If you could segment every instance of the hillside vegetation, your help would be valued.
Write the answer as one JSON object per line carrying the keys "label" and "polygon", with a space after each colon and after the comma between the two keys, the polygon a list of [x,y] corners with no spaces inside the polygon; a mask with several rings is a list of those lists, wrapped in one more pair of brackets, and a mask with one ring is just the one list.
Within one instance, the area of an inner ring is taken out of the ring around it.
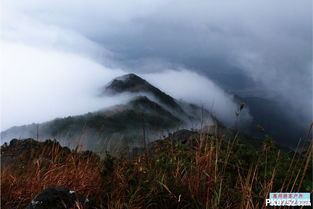
{"label": "hillside vegetation", "polygon": [[[278,147],[269,137],[265,136],[261,147],[255,148],[242,143],[238,133],[231,139],[200,133],[188,135],[188,139],[172,139],[168,138],[154,142],[148,147],[143,155],[135,156],[131,159],[125,157],[116,158],[108,154],[101,158],[90,152],[70,151],[66,148],[62,148],[56,141],[38,142],[29,139],[31,145],[24,151],[19,150],[19,155],[12,158],[10,164],[1,170],[1,191],[2,197],[1,208],[5,209],[14,208],[23,208],[43,189],[52,186],[65,186],[70,189],[89,198],[99,208],[128,208],[132,209],[139,208],[163,209],[182,208],[265,208],[265,200],[270,192],[312,192],[312,143],[306,142],[306,148],[298,152],[284,150]],[[1,146],[2,156],[14,156],[14,149],[24,142],[15,139],[10,145]],[[2,164],[7,158],[2,158]],[[82,208],[78,204],[76,208]]]}

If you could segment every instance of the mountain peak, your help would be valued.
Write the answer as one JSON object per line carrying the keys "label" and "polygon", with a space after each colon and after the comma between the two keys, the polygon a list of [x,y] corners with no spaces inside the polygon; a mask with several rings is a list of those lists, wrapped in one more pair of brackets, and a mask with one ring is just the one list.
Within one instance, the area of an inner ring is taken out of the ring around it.
{"label": "mountain peak", "polygon": [[108,91],[112,93],[135,92],[146,91],[151,85],[146,81],[140,77],[135,74],[131,73],[116,78],[109,83],[105,88],[105,91]]}
{"label": "mountain peak", "polygon": [[125,75],[118,77],[121,78],[127,79],[131,79],[144,80],[142,78],[137,75],[133,73],[128,73],[130,74],[125,74]]}
{"label": "mountain peak", "polygon": [[133,73],[131,73],[116,78],[111,81],[104,89],[104,93],[114,94],[125,93],[139,93],[150,94],[160,101],[162,103],[170,107],[175,109],[179,112],[183,112],[182,110],[175,100],[175,99],[163,92],[159,89],[152,85],[148,82],[137,75]]}

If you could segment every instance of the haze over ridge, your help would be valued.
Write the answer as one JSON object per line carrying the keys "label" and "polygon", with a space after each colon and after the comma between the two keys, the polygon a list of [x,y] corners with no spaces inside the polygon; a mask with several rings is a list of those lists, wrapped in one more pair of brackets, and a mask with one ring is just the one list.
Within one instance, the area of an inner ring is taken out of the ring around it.
{"label": "haze over ridge", "polygon": [[[278,0],[269,4],[259,0],[242,0],[234,2],[218,1],[196,2],[191,5],[186,1],[151,1],[147,4],[143,1],[74,1],[47,1],[43,2],[31,1],[25,2],[4,0],[1,12],[1,63],[2,107],[2,130],[10,126],[32,122],[41,121],[68,114],[79,114],[102,106],[93,97],[99,85],[116,76],[129,72],[135,72],[150,79],[157,86],[176,97],[190,98],[210,107],[214,106],[219,114],[225,114],[226,120],[232,120],[235,103],[224,104],[233,97],[223,90],[243,96],[263,97],[279,103],[285,109],[284,113],[294,121],[295,125],[306,127],[312,118],[312,33],[310,29],[312,24],[312,2],[303,0],[296,2],[289,0]],[[181,87],[171,85],[174,78],[188,84]],[[197,82],[201,76],[207,77],[201,82]],[[72,103],[73,97],[81,102]],[[198,100],[195,94],[190,92],[196,92],[200,95]]]}

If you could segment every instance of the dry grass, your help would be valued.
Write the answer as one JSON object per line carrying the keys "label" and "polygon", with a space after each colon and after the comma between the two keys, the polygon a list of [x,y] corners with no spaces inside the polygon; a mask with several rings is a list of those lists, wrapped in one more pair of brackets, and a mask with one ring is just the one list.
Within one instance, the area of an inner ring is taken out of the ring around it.
{"label": "dry grass", "polygon": [[62,151],[50,150],[50,159],[46,159],[46,155],[39,155],[37,159],[33,160],[30,159],[26,164],[17,165],[21,167],[14,166],[7,169],[3,169],[1,173],[1,208],[23,208],[40,192],[44,189],[51,186],[65,186],[87,196],[87,197],[100,194],[101,192],[101,188],[99,184],[101,181],[101,176],[99,170],[100,162],[97,158],[89,157],[86,158],[76,153],[60,158]]}
{"label": "dry grass", "polygon": [[306,185],[307,176],[312,172],[312,144],[300,154],[295,152],[293,156],[279,150],[271,141],[265,142],[263,147],[259,150],[251,150],[239,143],[236,139],[227,141],[222,138],[201,135],[200,139],[194,140],[192,146],[188,146],[163,140],[156,143],[150,153],[132,160],[122,159],[115,159],[108,155],[103,161],[93,156],[85,157],[78,153],[72,153],[61,159],[58,150],[51,150],[50,159],[39,155],[36,159],[31,160],[22,168],[12,167],[1,172],[1,208],[24,208],[37,193],[50,186],[64,186],[86,196],[93,201],[101,208],[112,208],[116,209],[129,208],[133,209],[140,208],[235,208],[243,209],[258,208],[265,208],[264,202],[270,192],[278,191],[289,192],[303,191]]}

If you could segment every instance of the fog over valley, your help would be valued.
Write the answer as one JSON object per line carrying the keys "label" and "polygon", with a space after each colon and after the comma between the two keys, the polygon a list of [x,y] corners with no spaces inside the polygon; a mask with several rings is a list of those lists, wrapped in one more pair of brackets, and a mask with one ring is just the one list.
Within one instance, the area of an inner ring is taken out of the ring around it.
{"label": "fog over valley", "polygon": [[[102,88],[115,78],[130,73],[134,73],[178,101],[182,101],[205,108],[227,127],[233,128],[239,124],[250,131],[259,124],[285,146],[293,146],[305,132],[312,119],[312,47],[311,14],[312,2],[301,0],[297,3],[291,0],[279,0],[271,3],[271,8],[266,2],[258,0],[241,0],[225,4],[226,0],[194,1],[193,5],[187,1],[167,0],[146,2],[141,0],[129,1],[81,1],[32,1],[3,0],[1,4],[1,35],[0,43],[1,55],[0,65],[1,75],[1,131],[17,126],[48,121],[69,116],[77,116],[130,102],[134,96],[127,94],[111,96],[99,96]],[[238,122],[235,116],[240,103],[246,104]],[[268,116],[273,116],[272,120],[265,119]],[[286,134],[281,133],[285,128]]]}

